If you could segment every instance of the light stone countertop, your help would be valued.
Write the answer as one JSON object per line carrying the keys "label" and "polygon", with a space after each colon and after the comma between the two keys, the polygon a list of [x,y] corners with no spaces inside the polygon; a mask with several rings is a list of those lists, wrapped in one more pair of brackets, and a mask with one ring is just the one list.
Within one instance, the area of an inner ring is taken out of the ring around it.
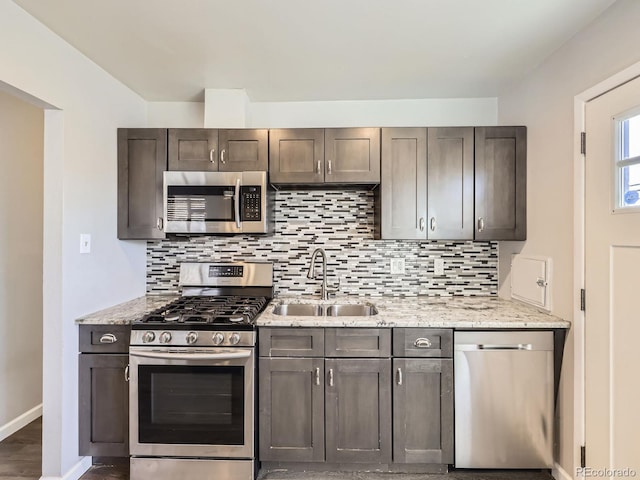
{"label": "light stone countertop", "polygon": [[75,320],[75,324],[106,325],[127,325],[149,313],[154,310],[162,307],[179,297],[176,295],[147,295],[83,316]]}
{"label": "light stone countertop", "polygon": [[[471,297],[339,297],[324,302],[316,298],[300,296],[293,297],[281,296],[273,300],[256,321],[257,326],[304,327],[400,327],[469,328],[483,329],[504,328],[534,328],[539,329],[562,328],[571,328],[569,322],[518,302],[483,296]],[[129,324],[150,312],[167,304],[176,299],[178,295],[146,295],[97,312],[82,316],[76,320],[76,324],[99,324],[124,325]],[[327,316],[281,316],[273,313],[274,307],[282,303],[326,305],[362,303],[375,306],[378,311],[377,315],[360,317],[346,316],[335,317]]]}
{"label": "light stone countertop", "polygon": [[[279,297],[273,300],[258,318],[256,324],[260,327],[274,326],[287,327],[422,327],[470,329],[543,329],[570,328],[571,323],[524,304],[495,297],[345,297],[322,301],[318,299],[306,299],[302,297]],[[272,313],[278,304],[293,304],[295,303],[324,305],[362,303],[373,305],[377,308],[379,314],[370,316],[283,316]]]}

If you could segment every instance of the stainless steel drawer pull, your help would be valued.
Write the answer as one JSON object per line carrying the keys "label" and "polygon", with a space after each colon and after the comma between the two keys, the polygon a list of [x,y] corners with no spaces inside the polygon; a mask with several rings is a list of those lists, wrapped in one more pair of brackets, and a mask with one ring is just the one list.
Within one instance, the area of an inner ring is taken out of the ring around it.
{"label": "stainless steel drawer pull", "polygon": [[212,148],[210,151],[210,156],[209,154],[210,160],[210,161],[212,164],[215,163],[215,148]]}
{"label": "stainless steel drawer pull", "polygon": [[156,225],[158,230],[162,231],[163,229],[163,219],[162,217],[158,217],[157,220],[157,225]]}
{"label": "stainless steel drawer pull", "polygon": [[317,174],[321,174],[321,160],[318,160],[317,163],[317,167],[316,172]]}
{"label": "stainless steel drawer pull", "polygon": [[398,368],[397,371],[398,374],[397,379],[397,383],[400,387],[401,386],[403,381],[402,372],[401,368]]}
{"label": "stainless steel drawer pull", "polygon": [[334,379],[333,370],[334,369],[330,368],[328,373],[329,381],[329,386],[333,387],[334,385]]}
{"label": "stainless steel drawer pull", "polygon": [[225,157],[225,153],[226,149],[222,149],[221,152],[221,160],[220,160],[222,164],[226,164]]}
{"label": "stainless steel drawer pull", "polygon": [[125,375],[125,381],[128,382],[130,381],[130,375],[129,373],[130,369],[130,365],[128,364],[125,368],[124,377]]}
{"label": "stainless steel drawer pull", "polygon": [[432,342],[427,338],[419,338],[415,340],[414,345],[417,348],[431,348],[432,344]]}
{"label": "stainless steel drawer pull", "polygon": [[117,338],[114,334],[110,333],[105,333],[107,334],[103,334],[98,341],[102,344],[112,344],[117,342]]}
{"label": "stainless steel drawer pull", "polygon": [[424,218],[420,218],[419,221],[419,227],[420,231],[424,231],[425,227],[425,220]]}
{"label": "stainless steel drawer pull", "polygon": [[478,220],[478,232],[482,232],[484,229],[484,219],[483,217],[479,217]]}
{"label": "stainless steel drawer pull", "polygon": [[332,161],[330,160],[328,160],[328,165],[327,174],[331,175],[332,173]]}
{"label": "stainless steel drawer pull", "polygon": [[431,217],[430,222],[430,227],[431,231],[435,231],[436,229],[436,221],[435,217]]}
{"label": "stainless steel drawer pull", "polygon": [[532,345],[530,344],[502,345],[484,344],[478,344],[477,346],[478,350],[532,350]]}
{"label": "stainless steel drawer pull", "polygon": [[315,371],[315,379],[316,385],[320,385],[320,368],[316,368]]}

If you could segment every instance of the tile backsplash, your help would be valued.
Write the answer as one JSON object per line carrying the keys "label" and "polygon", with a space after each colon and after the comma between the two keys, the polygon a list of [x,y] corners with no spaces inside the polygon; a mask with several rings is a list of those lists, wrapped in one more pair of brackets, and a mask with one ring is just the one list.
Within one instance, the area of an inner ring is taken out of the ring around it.
{"label": "tile backsplash", "polygon": [[[270,261],[274,263],[274,281],[277,294],[319,295],[321,281],[307,279],[306,275],[312,252],[317,247],[325,248],[328,258],[328,284],[334,286],[340,278],[340,293],[345,294],[378,296],[383,295],[403,296],[432,295],[450,296],[497,295],[498,283],[498,242],[373,240],[373,193],[368,191],[332,191],[276,191],[275,200],[276,233],[272,236],[188,237],[147,242],[147,292],[151,294],[178,293],[179,263],[187,261]],[[390,259],[405,257],[405,275],[390,275]],[[434,276],[433,261],[436,257],[444,259],[444,276]]]}

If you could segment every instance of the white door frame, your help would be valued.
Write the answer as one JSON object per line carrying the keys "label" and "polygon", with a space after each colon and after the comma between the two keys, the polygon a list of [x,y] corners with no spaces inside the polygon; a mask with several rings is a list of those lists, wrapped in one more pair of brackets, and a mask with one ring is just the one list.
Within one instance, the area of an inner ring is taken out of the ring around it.
{"label": "white door frame", "polygon": [[[585,316],[581,308],[580,289],[585,288],[585,267],[586,263],[585,250],[585,157],[581,152],[581,132],[585,132],[586,124],[586,106],[587,102],[611,90],[640,76],[640,61],[582,92],[574,97],[574,157],[575,161],[574,174],[574,310],[573,319],[574,351],[574,466],[580,467],[580,446],[585,445],[585,334]],[[588,153],[589,143],[587,136],[586,150]],[[571,479],[576,475],[571,471]]]}

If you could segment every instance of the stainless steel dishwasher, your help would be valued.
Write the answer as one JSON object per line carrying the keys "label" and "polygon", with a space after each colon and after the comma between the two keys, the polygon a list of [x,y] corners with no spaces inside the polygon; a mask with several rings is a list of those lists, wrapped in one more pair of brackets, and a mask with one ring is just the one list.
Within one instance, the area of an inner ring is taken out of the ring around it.
{"label": "stainless steel dishwasher", "polygon": [[553,461],[552,447],[553,437],[553,332],[509,331],[510,332],[456,332],[454,338],[455,418],[455,468],[551,468]]}

